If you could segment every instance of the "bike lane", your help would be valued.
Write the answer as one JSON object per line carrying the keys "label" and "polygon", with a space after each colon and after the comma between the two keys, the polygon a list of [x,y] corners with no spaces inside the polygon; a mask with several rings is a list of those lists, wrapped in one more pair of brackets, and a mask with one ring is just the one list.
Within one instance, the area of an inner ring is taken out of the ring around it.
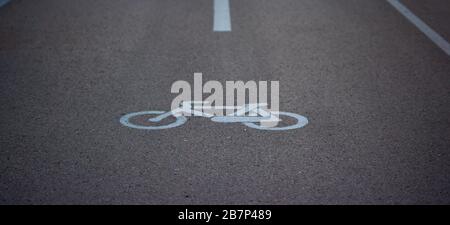
{"label": "bike lane", "polygon": [[[448,200],[448,166],[436,157],[446,158],[448,146],[446,119],[447,105],[443,103],[448,89],[446,82],[449,69],[448,58],[406,21],[384,1],[336,0],[310,1],[287,0],[283,1],[230,1],[232,32],[213,32],[213,0],[178,1],[76,1],[44,1],[40,4],[14,3],[0,17],[0,28],[9,34],[1,37],[17,37],[16,42],[1,49],[0,67],[7,76],[1,85],[2,105],[8,105],[2,111],[2,165],[4,172],[1,187],[2,193],[8,193],[5,202],[182,204],[187,203],[228,204],[383,203],[439,202]],[[127,113],[148,110],[168,111],[174,95],[170,95],[171,84],[178,80],[192,81],[193,72],[203,72],[205,80],[257,80],[280,80],[280,110],[305,115],[311,123],[301,129],[279,132],[270,132],[251,129],[241,124],[221,124],[202,118],[191,118],[184,126],[156,132],[131,129],[121,125],[119,119]]]}

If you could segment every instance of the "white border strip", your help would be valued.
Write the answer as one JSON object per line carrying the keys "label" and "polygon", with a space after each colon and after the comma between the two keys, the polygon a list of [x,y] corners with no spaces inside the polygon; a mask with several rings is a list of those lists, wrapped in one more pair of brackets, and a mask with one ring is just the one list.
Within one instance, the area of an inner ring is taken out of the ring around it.
{"label": "white border strip", "polygon": [[213,30],[216,32],[230,32],[231,30],[230,14],[229,5],[229,0],[214,0],[214,26]]}
{"label": "white border strip", "polygon": [[450,56],[450,44],[441,36],[426,24],[419,18],[415,15],[405,6],[397,0],[386,0],[396,9],[412,23],[440,48],[448,55]]}

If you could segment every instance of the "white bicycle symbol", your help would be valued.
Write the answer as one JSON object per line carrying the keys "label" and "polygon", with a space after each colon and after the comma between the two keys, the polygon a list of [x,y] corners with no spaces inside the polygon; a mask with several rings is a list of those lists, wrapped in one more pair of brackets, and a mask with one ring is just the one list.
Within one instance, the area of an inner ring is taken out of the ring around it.
{"label": "white bicycle symbol", "polygon": [[[249,104],[242,106],[204,106],[208,102],[198,101],[187,101],[182,103],[182,106],[171,111],[146,111],[130,113],[121,117],[120,121],[122,125],[132,128],[147,130],[157,130],[173,128],[180,126],[187,122],[187,118],[182,114],[186,114],[210,118],[212,122],[227,123],[241,123],[251,128],[262,130],[271,130],[276,131],[289,130],[301,128],[308,124],[308,119],[305,117],[294,113],[286,112],[273,112],[264,110],[264,107],[268,104]],[[277,126],[281,124],[279,123],[275,127],[261,125],[265,122],[281,122],[279,115],[290,117],[295,123],[291,125],[283,126]],[[237,111],[225,116],[216,116],[211,113],[203,112],[210,110],[226,110],[228,109],[232,109]],[[145,116],[156,116],[148,119],[146,122],[157,123],[156,125],[147,125],[134,121],[136,118]],[[174,117],[176,121],[166,124],[163,123],[163,119]],[[249,116],[253,114],[254,116]]]}

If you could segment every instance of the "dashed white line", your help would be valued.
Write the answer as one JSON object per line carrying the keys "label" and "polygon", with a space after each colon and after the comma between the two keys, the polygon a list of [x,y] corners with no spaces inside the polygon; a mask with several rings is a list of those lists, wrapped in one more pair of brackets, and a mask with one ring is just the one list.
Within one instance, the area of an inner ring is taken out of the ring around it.
{"label": "dashed white line", "polygon": [[213,30],[216,32],[230,32],[231,30],[230,14],[229,5],[229,0],[214,0],[214,25]]}

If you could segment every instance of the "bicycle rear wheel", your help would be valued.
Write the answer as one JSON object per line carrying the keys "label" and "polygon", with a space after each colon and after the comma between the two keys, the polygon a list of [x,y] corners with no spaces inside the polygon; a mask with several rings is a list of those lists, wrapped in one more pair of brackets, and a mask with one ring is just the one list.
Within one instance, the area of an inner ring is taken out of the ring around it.
{"label": "bicycle rear wheel", "polygon": [[[125,126],[136,129],[151,130],[156,130],[167,129],[177,127],[183,125],[187,120],[187,118],[183,116],[176,116],[170,115],[175,118],[175,121],[168,124],[164,124],[161,120],[161,124],[154,125],[146,124],[140,124],[136,121],[133,121],[137,118],[141,116],[156,115],[156,116],[166,113],[163,111],[144,111],[140,112],[130,113],[125,115],[120,118],[120,123]],[[148,123],[148,118],[147,121]]]}

